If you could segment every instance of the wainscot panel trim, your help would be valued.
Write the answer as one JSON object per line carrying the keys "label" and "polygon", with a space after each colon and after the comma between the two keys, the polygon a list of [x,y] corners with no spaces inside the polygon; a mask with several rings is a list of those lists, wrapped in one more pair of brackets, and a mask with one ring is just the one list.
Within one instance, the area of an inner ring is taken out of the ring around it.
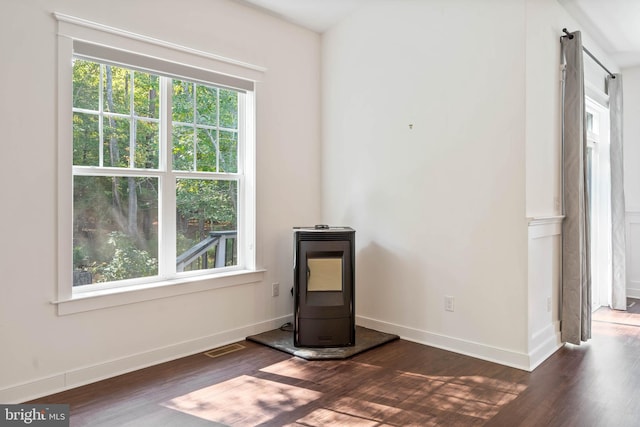
{"label": "wainscot panel trim", "polygon": [[533,217],[527,218],[528,222],[529,236],[531,239],[535,239],[545,237],[549,237],[555,235],[560,235],[562,232],[562,223],[565,216],[552,216],[548,217]]}

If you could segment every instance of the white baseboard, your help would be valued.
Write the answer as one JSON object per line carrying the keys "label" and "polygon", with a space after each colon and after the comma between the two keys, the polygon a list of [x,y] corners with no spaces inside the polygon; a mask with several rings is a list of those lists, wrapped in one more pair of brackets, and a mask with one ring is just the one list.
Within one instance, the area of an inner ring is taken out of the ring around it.
{"label": "white baseboard", "polygon": [[[274,329],[291,320],[289,315],[262,322],[163,347],[92,365],[0,389],[0,402],[7,404],[19,403],[84,385],[154,365],[194,354],[242,340],[247,336]],[[557,325],[550,326],[554,331],[543,331],[548,338],[540,343],[529,355],[522,353],[416,329],[361,316],[356,316],[356,323],[362,326],[398,335],[403,339],[527,371],[531,371],[560,347]]]}
{"label": "white baseboard", "polygon": [[246,336],[252,335],[274,329],[291,320],[291,316],[289,315],[262,322],[186,341],[104,362],[71,370],[47,377],[0,389],[0,402],[7,404],[19,403],[84,385],[133,371],[194,354],[232,343],[244,340]]}
{"label": "white baseboard", "polygon": [[500,348],[425,331],[361,316],[356,316],[356,324],[389,333],[397,334],[403,339],[449,351],[496,363],[527,371],[531,371],[531,357],[527,354]]}
{"label": "white baseboard", "polygon": [[640,299],[640,289],[634,289],[636,288],[629,289],[628,287],[627,292],[627,297],[636,299]]}
{"label": "white baseboard", "polygon": [[554,353],[564,345],[561,340],[560,327],[560,321],[556,321],[552,324],[550,324],[545,328],[535,333],[530,340],[530,347],[534,347],[529,352],[529,371],[532,371]]}
{"label": "white baseboard", "polygon": [[626,288],[627,297],[631,298],[640,299],[640,281],[633,281],[631,280],[627,282],[627,290]]}

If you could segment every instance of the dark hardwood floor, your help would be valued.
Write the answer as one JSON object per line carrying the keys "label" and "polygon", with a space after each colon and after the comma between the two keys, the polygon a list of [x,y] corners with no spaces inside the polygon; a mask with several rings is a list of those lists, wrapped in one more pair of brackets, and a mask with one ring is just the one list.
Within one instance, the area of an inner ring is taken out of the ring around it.
{"label": "dark hardwood floor", "polygon": [[344,361],[306,361],[255,343],[242,341],[242,349],[214,358],[198,354],[36,400],[30,403],[70,403],[72,426],[329,426],[616,426],[640,426],[640,327],[598,320],[593,322],[593,339],[580,346],[566,345],[531,373],[402,340],[392,342]]}

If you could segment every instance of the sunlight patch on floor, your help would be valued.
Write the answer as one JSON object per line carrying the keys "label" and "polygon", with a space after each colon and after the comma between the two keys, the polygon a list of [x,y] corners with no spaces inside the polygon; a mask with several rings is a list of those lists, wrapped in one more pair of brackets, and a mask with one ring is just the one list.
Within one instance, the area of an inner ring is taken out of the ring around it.
{"label": "sunlight patch on floor", "polygon": [[[497,414],[503,406],[513,401],[527,388],[525,384],[490,378],[481,375],[449,376],[390,370],[375,365],[346,361],[333,362],[313,361],[291,358],[260,369],[255,376],[245,375],[183,395],[166,402],[164,406],[204,419],[232,426],[251,426],[270,421],[278,423],[278,415],[289,416],[292,411],[301,411],[293,425],[306,426],[346,425],[352,426],[415,425],[425,426],[442,424],[452,417],[458,421],[462,419],[471,424],[487,421]],[[342,393],[335,395],[319,392],[344,387],[345,376],[358,389],[358,397],[345,397]]]}
{"label": "sunlight patch on floor", "polygon": [[372,371],[379,371],[383,369],[377,366],[359,363],[355,363],[351,361],[333,361],[329,363],[326,361],[309,361],[298,358],[292,358],[263,368],[259,370],[263,372],[301,380],[329,384],[334,380],[336,374],[348,375],[354,382],[361,376],[370,375]]}
{"label": "sunlight patch on floor", "polygon": [[592,314],[592,320],[596,322],[605,322],[633,326],[640,326],[640,314],[623,311],[614,310],[607,307],[601,307]]}
{"label": "sunlight patch on floor", "polygon": [[247,426],[256,425],[270,420],[282,413],[287,412],[320,398],[323,393],[259,378],[243,375],[227,381],[197,390],[164,403],[163,406],[207,420],[228,425],[243,425]]}
{"label": "sunlight patch on floor", "polygon": [[312,427],[331,426],[367,427],[379,427],[384,425],[381,420],[376,419],[367,415],[363,416],[354,415],[348,412],[342,412],[335,410],[324,408],[320,408],[315,410],[306,416],[296,421],[296,425],[300,425]]}

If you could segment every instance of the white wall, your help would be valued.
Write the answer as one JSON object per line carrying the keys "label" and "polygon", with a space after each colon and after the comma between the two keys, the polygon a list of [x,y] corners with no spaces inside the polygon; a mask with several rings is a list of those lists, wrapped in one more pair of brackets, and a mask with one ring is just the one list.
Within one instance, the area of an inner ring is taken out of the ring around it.
{"label": "white wall", "polygon": [[[93,2],[78,0],[29,0],[2,3],[0,17],[1,82],[0,115],[3,165],[0,169],[1,193],[4,208],[0,212],[0,343],[0,402],[16,402],[184,354],[211,348],[279,325],[291,315],[291,226],[320,222],[319,80],[320,38],[317,34],[226,0],[156,0]],[[56,202],[56,23],[50,12],[56,11],[268,68],[263,81],[258,84],[257,103],[258,266],[268,269],[263,282],[59,317],[52,302],[56,294]],[[270,291],[272,282],[281,282],[281,296],[272,299]]]}
{"label": "white wall", "polygon": [[[406,338],[521,367],[527,367],[527,232],[525,216],[525,1],[456,1],[404,1],[374,2],[323,35],[322,77],[323,97],[323,208],[325,223],[352,225],[356,230],[357,249],[356,308],[359,323],[398,333]],[[444,296],[455,297],[455,312],[444,311]]]}
{"label": "white wall", "polygon": [[624,111],[623,123],[624,151],[624,170],[626,208],[628,212],[640,213],[640,179],[640,138],[640,106],[640,67],[623,69]]}
{"label": "white wall", "polygon": [[637,117],[640,117],[640,67],[623,70],[624,112],[623,122],[624,152],[624,171],[627,225],[627,293],[629,297],[640,298],[640,167],[640,121]]}

